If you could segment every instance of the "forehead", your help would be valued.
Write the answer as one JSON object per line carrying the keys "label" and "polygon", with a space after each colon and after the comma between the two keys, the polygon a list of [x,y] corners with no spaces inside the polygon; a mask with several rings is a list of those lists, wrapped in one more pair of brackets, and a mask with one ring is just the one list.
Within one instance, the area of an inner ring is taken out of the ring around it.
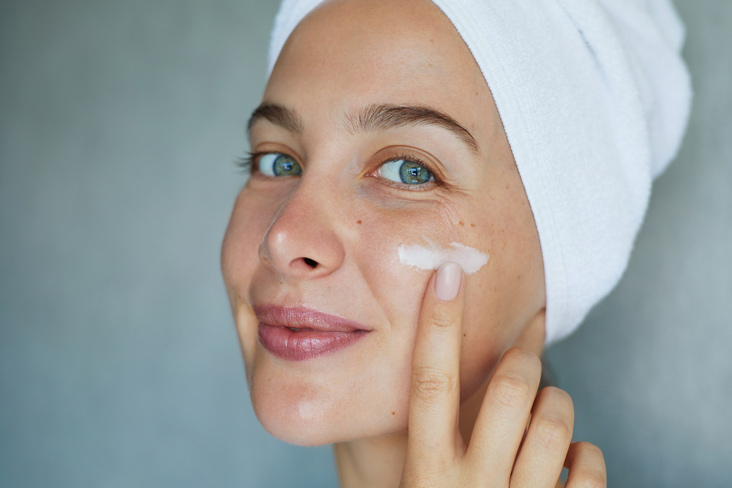
{"label": "forehead", "polygon": [[294,107],[300,112],[316,111],[321,114],[335,115],[375,103],[428,105],[448,114],[473,131],[489,134],[495,129],[497,112],[485,81],[469,50],[451,23],[434,4],[427,0],[373,1],[342,0],[327,2],[309,14],[292,33],[279,56],[266,90],[265,99]]}

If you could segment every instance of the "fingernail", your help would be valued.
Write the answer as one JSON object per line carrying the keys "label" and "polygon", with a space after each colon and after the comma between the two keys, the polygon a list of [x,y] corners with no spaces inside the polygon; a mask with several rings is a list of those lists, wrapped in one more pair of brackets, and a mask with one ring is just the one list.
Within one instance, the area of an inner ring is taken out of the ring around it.
{"label": "fingernail", "polygon": [[448,301],[454,299],[459,291],[461,281],[462,269],[457,263],[448,262],[439,267],[435,281],[435,293],[438,298],[444,301]]}

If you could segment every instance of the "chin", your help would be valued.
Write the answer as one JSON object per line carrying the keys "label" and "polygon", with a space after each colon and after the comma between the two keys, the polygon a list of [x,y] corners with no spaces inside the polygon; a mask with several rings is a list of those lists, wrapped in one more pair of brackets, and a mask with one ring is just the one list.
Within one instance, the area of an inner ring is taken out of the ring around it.
{"label": "chin", "polygon": [[330,432],[333,426],[329,425],[324,426],[319,423],[305,423],[295,418],[284,418],[280,415],[274,414],[266,409],[262,409],[255,406],[255,412],[260,422],[267,432],[281,441],[298,446],[308,447],[319,446],[329,444],[343,440],[336,437]]}
{"label": "chin", "polygon": [[300,446],[318,446],[388,434],[383,423],[377,428],[369,428],[346,415],[342,416],[324,415],[320,413],[321,409],[319,405],[308,402],[294,402],[274,408],[270,406],[268,401],[257,401],[253,399],[254,412],[265,430],[278,439],[287,443]]}
{"label": "chin", "polygon": [[352,385],[330,388],[326,385],[292,381],[288,378],[265,375],[259,376],[255,373],[252,378],[251,389],[251,399],[255,414],[262,425],[271,435],[287,443],[302,446],[316,446],[381,436],[407,431],[408,393],[401,398],[386,397],[372,391],[363,396],[353,391]]}

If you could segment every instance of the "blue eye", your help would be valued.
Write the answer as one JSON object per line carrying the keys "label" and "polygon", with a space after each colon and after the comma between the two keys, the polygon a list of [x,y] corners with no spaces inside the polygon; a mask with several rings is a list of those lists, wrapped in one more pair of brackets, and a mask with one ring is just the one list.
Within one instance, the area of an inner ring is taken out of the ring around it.
{"label": "blue eye", "polygon": [[416,162],[405,159],[397,159],[385,162],[379,169],[378,173],[380,176],[395,182],[410,185],[418,185],[426,183],[434,179],[433,175],[427,168]]}
{"label": "blue eye", "polygon": [[269,153],[261,156],[258,161],[258,170],[262,173],[269,176],[299,176],[302,172],[301,167],[297,161],[292,157],[282,153]]}

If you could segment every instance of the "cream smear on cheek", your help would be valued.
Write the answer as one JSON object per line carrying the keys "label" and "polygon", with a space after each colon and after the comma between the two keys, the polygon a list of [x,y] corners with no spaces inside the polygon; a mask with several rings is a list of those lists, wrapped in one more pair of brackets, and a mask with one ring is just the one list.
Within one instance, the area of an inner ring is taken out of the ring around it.
{"label": "cream smear on cheek", "polygon": [[450,243],[448,247],[442,248],[428,241],[429,245],[426,246],[414,244],[409,245],[401,244],[397,249],[399,259],[401,263],[407,266],[425,270],[436,269],[446,262],[453,262],[461,266],[461,267],[466,274],[471,274],[476,272],[489,261],[489,255],[471,247],[455,242]]}

